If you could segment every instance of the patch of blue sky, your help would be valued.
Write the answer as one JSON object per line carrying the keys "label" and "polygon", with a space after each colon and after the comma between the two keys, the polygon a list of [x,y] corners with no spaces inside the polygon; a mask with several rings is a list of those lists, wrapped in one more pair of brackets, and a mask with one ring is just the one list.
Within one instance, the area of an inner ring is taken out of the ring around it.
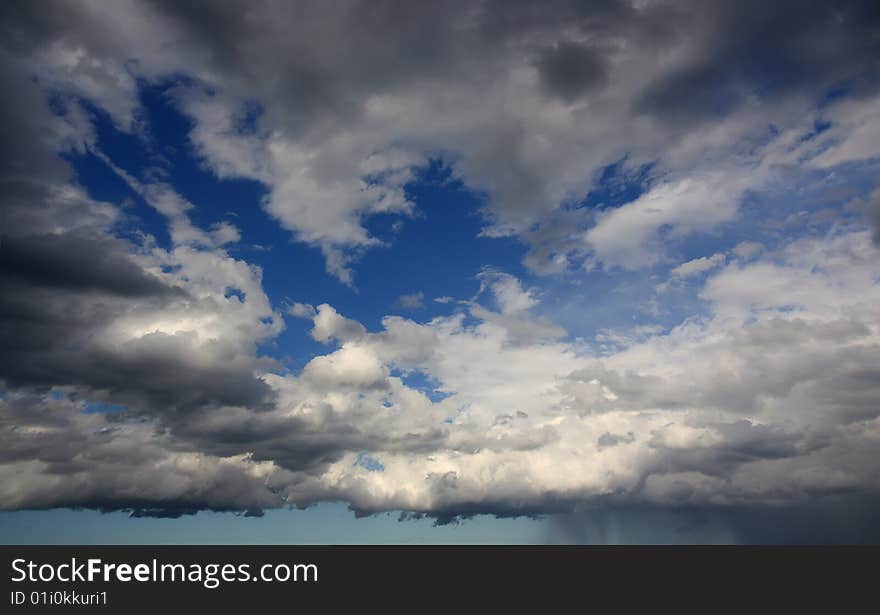
{"label": "patch of blue sky", "polygon": [[407,387],[420,391],[435,403],[440,402],[453,394],[440,389],[441,384],[437,379],[433,378],[421,371],[413,370],[403,372],[399,370],[393,370],[393,375],[399,377]]}
{"label": "patch of blue sky", "polygon": [[[140,92],[141,119],[148,130],[147,134],[122,132],[105,112],[88,105],[94,120],[97,148],[126,172],[142,181],[152,179],[166,182],[195,207],[187,213],[201,229],[225,220],[240,228],[242,241],[226,247],[230,254],[262,268],[264,290],[279,310],[293,302],[330,303],[343,314],[361,321],[371,330],[380,330],[382,317],[397,312],[423,321],[452,311],[455,307],[433,301],[438,297],[470,298],[479,287],[476,274],[486,265],[521,276],[527,275],[521,264],[526,247],[517,240],[479,237],[485,221],[480,212],[484,198],[453,179],[449,167],[437,159],[417,171],[415,180],[406,187],[408,197],[417,205],[416,217],[378,215],[363,220],[367,230],[386,244],[366,252],[355,262],[355,288],[347,287],[326,273],[321,250],[298,242],[260,207],[268,188],[258,182],[244,179],[219,179],[200,161],[187,136],[192,124],[177,108],[170,94],[175,82],[143,87]],[[129,205],[126,211],[134,227],[153,236],[161,247],[171,248],[166,220],[139,196],[98,157],[88,152],[68,156],[80,182],[93,198]],[[288,318],[285,331],[262,346],[261,351],[281,359],[295,372],[313,356],[325,352],[327,347],[308,338],[309,322]],[[424,308],[407,312],[397,303],[400,295],[424,292]],[[260,111],[257,107],[242,116],[243,128],[252,129]]]}
{"label": "patch of blue sky", "polygon": [[691,304],[689,298],[674,294],[658,303],[656,287],[664,281],[665,277],[653,272],[616,270],[612,272],[598,271],[582,272],[576,280],[557,278],[547,278],[541,281],[542,303],[533,311],[565,329],[567,335],[564,339],[568,341],[582,340],[590,344],[604,330],[625,330],[649,324],[669,329],[680,321],[680,314],[686,312]]}
{"label": "patch of blue sky", "polygon": [[225,289],[224,293],[224,297],[227,299],[233,297],[237,298],[240,302],[244,302],[246,299],[246,294],[240,288],[230,286]]}
{"label": "patch of blue sky", "polygon": [[626,155],[619,160],[603,168],[600,172],[595,185],[581,202],[576,204],[573,208],[586,208],[600,210],[616,207],[635,200],[649,188],[655,166],[653,162],[633,167]]}
{"label": "patch of blue sky", "polygon": [[[415,203],[418,213],[413,219],[378,215],[365,221],[366,228],[373,234],[386,242],[388,247],[369,250],[358,263],[356,271],[356,285],[365,290],[357,294],[356,300],[368,326],[377,326],[384,315],[395,312],[423,320],[451,313],[455,305],[438,303],[433,299],[448,296],[460,299],[470,299],[480,287],[476,276],[483,266],[491,266],[518,276],[525,273],[521,263],[527,247],[512,238],[491,238],[479,236],[486,223],[480,211],[485,202],[480,195],[452,178],[450,169],[441,161],[435,160],[417,172],[415,180],[406,186],[407,197]],[[424,292],[423,309],[407,311],[398,305],[399,296],[419,292]]]}
{"label": "patch of blue sky", "polygon": [[864,215],[851,205],[856,199],[863,198],[870,192],[880,166],[880,161],[848,165],[831,171],[819,169],[788,172],[784,178],[760,190],[748,193],[742,201],[737,218],[720,229],[724,232],[716,236],[696,237],[683,244],[683,248],[700,249],[697,241],[714,241],[717,250],[727,249],[744,240],[759,241],[770,250],[807,235],[823,235],[839,225],[866,225]]}
{"label": "patch of blue sky", "polygon": [[82,402],[82,412],[88,414],[107,414],[121,412],[125,411],[127,409],[125,406],[101,401],[89,401],[91,400]]}
{"label": "patch of blue sky", "polygon": [[[712,308],[699,296],[703,280],[715,270],[663,287],[673,268],[687,261],[720,253],[731,259],[733,249],[742,242],[758,242],[770,253],[804,236],[822,236],[843,225],[865,226],[864,214],[851,205],[856,199],[865,198],[871,190],[880,167],[880,161],[857,163],[830,171],[819,169],[786,170],[775,181],[743,195],[736,218],[709,231],[695,233],[664,243],[665,255],[655,267],[634,271],[621,270],[568,271],[561,275],[526,279],[540,287],[542,302],[535,310],[567,330],[569,337],[590,340],[605,329],[622,330],[654,325],[665,331],[686,319],[708,316]],[[640,181],[626,195],[628,201],[638,198]]]}
{"label": "patch of blue sky", "polygon": [[370,472],[382,472],[385,470],[385,466],[376,458],[365,452],[362,452],[357,455],[353,465],[361,467]]}

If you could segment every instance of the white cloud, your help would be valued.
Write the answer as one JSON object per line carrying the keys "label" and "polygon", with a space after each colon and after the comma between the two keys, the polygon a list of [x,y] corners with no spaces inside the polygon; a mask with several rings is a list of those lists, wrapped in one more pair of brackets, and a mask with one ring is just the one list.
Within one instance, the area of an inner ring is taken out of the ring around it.
{"label": "white cloud", "polygon": [[366,348],[353,344],[347,344],[338,350],[328,355],[316,357],[306,365],[303,371],[303,378],[316,383],[330,391],[337,392],[343,387],[351,387],[367,389],[374,387],[381,387],[385,382],[388,372],[376,355]]}
{"label": "white cloud", "polygon": [[287,313],[296,317],[309,319],[313,318],[316,313],[314,306],[302,303],[294,303],[288,308]]}
{"label": "white cloud", "polygon": [[366,330],[360,323],[342,316],[331,306],[322,303],[317,308],[314,318],[314,327],[311,332],[312,337],[318,341],[325,342],[335,339],[343,342],[360,338],[366,334]]}
{"label": "white cloud", "polygon": [[[738,171],[732,175],[717,173],[662,182],[634,201],[600,215],[596,225],[583,236],[587,246],[601,263],[611,267],[636,268],[657,264],[665,258],[664,243],[669,238],[673,239],[698,231],[707,231],[735,217],[741,195],[747,184],[747,176]],[[661,238],[660,233],[664,228],[667,233]]]}
{"label": "white cloud", "polygon": [[424,296],[423,290],[415,293],[401,295],[398,299],[398,303],[401,307],[409,309],[421,309],[425,307],[423,302]]}
{"label": "white cloud", "polygon": [[869,98],[865,100],[843,101],[830,107],[827,119],[832,122],[831,128],[821,135],[818,146],[826,148],[809,161],[810,165],[822,168],[829,168],[837,165],[874,158],[880,156],[880,109],[877,98]]}
{"label": "white cloud", "polygon": [[485,269],[478,275],[481,285],[481,292],[487,290],[491,292],[499,309],[502,314],[511,314],[526,311],[538,304],[533,291],[523,289],[519,280],[512,275],[490,269]]}
{"label": "white cloud", "polygon": [[[579,501],[613,494],[624,501],[645,499],[661,504],[727,505],[746,502],[791,501],[845,485],[874,490],[873,462],[856,452],[875,436],[878,410],[868,401],[878,392],[876,382],[859,375],[880,352],[880,323],[864,301],[878,293],[876,262],[866,258],[872,248],[866,232],[818,240],[805,240],[772,257],[811,288],[803,299],[797,286],[766,283],[781,276],[769,263],[731,264],[708,281],[704,292],[715,307],[709,319],[685,322],[666,333],[650,329],[601,359],[563,342],[509,345],[509,332],[480,307],[472,313],[482,321],[466,327],[460,315],[421,323],[389,318],[384,332],[368,334],[357,343],[361,366],[383,364],[424,371],[450,396],[432,403],[417,395],[409,402],[395,379],[387,375],[385,392],[378,392],[378,369],[368,369],[373,394],[393,401],[388,409],[370,410],[364,398],[327,401],[363,419],[359,428],[385,434],[418,433],[429,451],[381,449],[384,472],[364,472],[353,466],[355,450],[290,492],[293,500],[340,496],[363,510],[403,509],[433,511],[478,505],[494,509],[542,507],[548,490]],[[614,447],[599,442],[607,433],[629,434]],[[742,284],[736,277],[745,273],[762,277]],[[815,271],[817,261],[833,266],[826,274]],[[849,271],[844,281],[834,282],[838,268]],[[406,411],[407,403],[415,403],[419,410]]]}
{"label": "white cloud", "polygon": [[748,260],[762,252],[764,247],[760,242],[745,241],[736,245],[732,251],[734,255],[743,260]]}
{"label": "white cloud", "polygon": [[671,270],[672,277],[683,279],[704,273],[713,269],[725,262],[725,255],[721,253],[716,253],[709,257],[701,257],[685,262]]}
{"label": "white cloud", "polygon": [[[876,252],[868,233],[860,230],[820,239],[804,239],[748,265],[733,261],[706,281],[703,292],[713,307],[707,318],[686,321],[666,332],[642,327],[610,353],[596,355],[583,346],[553,339],[524,340],[517,330],[525,318],[520,310],[505,314],[470,304],[470,320],[460,313],[422,323],[398,317],[385,318],[382,331],[372,332],[326,305],[293,307],[293,313],[314,319],[314,338],[339,343],[338,348],[309,362],[299,375],[264,372],[261,376],[277,395],[273,405],[259,412],[228,407],[174,419],[172,432],[153,444],[178,451],[195,450],[209,442],[222,458],[176,453],[172,462],[211,476],[221,466],[253,477],[215,488],[218,479],[204,478],[205,490],[183,497],[189,483],[182,477],[178,487],[161,487],[120,468],[116,479],[129,481],[149,500],[164,494],[205,505],[270,506],[281,501],[301,505],[320,500],[344,500],[363,512],[400,509],[442,514],[476,509],[506,513],[563,509],[601,497],[624,503],[709,506],[792,502],[839,489],[877,490],[876,442],[879,437],[876,369],[880,356],[880,326],[874,306],[880,303]],[[4,468],[30,478],[26,487],[18,480],[7,483],[7,507],[82,502],[66,490],[58,491],[47,470],[23,459]],[[423,373],[445,397],[437,402],[394,375],[398,371]],[[383,471],[369,472],[354,462],[364,450],[382,460]],[[219,339],[231,326],[211,330],[210,322],[196,326],[200,340]],[[188,256],[180,261],[198,285],[197,262]],[[74,476],[73,485],[98,479],[106,469]],[[172,313],[160,331],[183,331]],[[123,433],[107,432],[105,438],[123,447]],[[89,429],[113,425],[93,416]],[[115,485],[102,492],[124,502]],[[626,434],[610,446],[607,434]],[[251,459],[238,458],[243,448],[254,453]],[[206,253],[212,270],[220,263]],[[230,261],[225,277],[239,267]],[[10,413],[12,399],[0,403]]]}

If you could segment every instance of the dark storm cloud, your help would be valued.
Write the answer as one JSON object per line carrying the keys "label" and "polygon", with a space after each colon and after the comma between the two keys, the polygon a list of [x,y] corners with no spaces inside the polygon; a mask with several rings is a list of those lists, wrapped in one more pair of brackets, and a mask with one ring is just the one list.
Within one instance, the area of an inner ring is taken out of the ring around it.
{"label": "dark storm cloud", "polygon": [[[474,44],[473,34],[459,19],[469,20],[475,11],[463,2],[437,3],[417,3],[392,1],[324,3],[314,2],[267,5],[243,5],[238,2],[205,2],[183,3],[160,0],[150,3],[184,30],[207,56],[209,65],[223,74],[227,85],[236,88],[257,89],[267,99],[284,105],[283,109],[268,109],[274,120],[296,134],[327,130],[326,121],[349,123],[361,115],[367,93],[393,88],[404,82],[441,77],[466,79],[470,57],[467,49],[461,49],[459,36],[468,37],[468,46]],[[277,72],[279,61],[285,68]]]}
{"label": "dark storm cloud", "polygon": [[550,95],[557,96],[566,101],[570,102],[602,83],[606,76],[601,53],[586,46],[570,43],[563,43],[541,53],[538,63],[542,84]]}
{"label": "dark storm cloud", "polygon": [[427,455],[441,447],[448,440],[449,431],[435,427],[416,433],[397,435],[359,428],[350,417],[336,415],[329,408],[324,420],[318,426],[300,417],[294,417],[276,412],[255,413],[248,407],[207,407],[196,411],[163,417],[163,422],[179,440],[198,450],[222,456],[250,453],[255,461],[271,461],[286,470],[314,475],[326,470],[328,465],[337,462],[348,452],[372,450],[393,453]]}
{"label": "dark storm cloud", "polygon": [[[192,347],[192,340],[156,333],[118,347],[108,347],[98,341],[111,323],[133,311],[162,310],[177,302],[195,303],[181,287],[171,285],[146,272],[128,257],[126,242],[104,235],[78,236],[73,232],[54,235],[4,236],[0,244],[0,381],[11,387],[79,386],[150,412],[172,412],[213,404],[248,405],[258,409],[272,397],[267,386],[252,374],[257,361],[205,357]],[[19,230],[27,224],[27,216],[17,218],[15,209],[7,208],[7,221],[20,220]],[[33,204],[36,210],[48,204],[37,200]],[[48,197],[48,193],[38,191],[30,196]]]}
{"label": "dark storm cloud", "polygon": [[[346,116],[357,114],[366,94],[426,79],[468,80],[502,68],[510,49],[535,49],[541,81],[549,94],[571,101],[599,85],[610,75],[609,59],[615,52],[613,40],[630,40],[662,51],[685,45],[684,62],[667,74],[658,75],[641,96],[636,109],[676,119],[724,113],[751,96],[774,98],[798,89],[814,92],[833,85],[856,87],[871,83],[878,77],[880,45],[875,34],[880,21],[880,10],[874,2],[863,0],[832,0],[817,2],[696,2],[650,3],[639,9],[623,1],[583,2],[565,0],[537,5],[531,2],[439,3],[380,2],[304,3],[277,6],[270,10],[260,4],[243,7],[236,2],[152,3],[178,23],[209,53],[212,65],[235,79],[255,80],[272,67],[263,62],[271,49],[287,67],[272,99],[283,98],[289,113],[322,113],[329,109]],[[285,38],[276,28],[285,23]],[[572,33],[573,40],[564,39],[563,32]]]}
{"label": "dark storm cloud", "polygon": [[4,3],[0,9],[0,31],[3,35],[3,46],[17,53],[29,53],[39,49],[43,45],[68,33],[81,32],[89,29],[90,20],[87,14],[78,8],[74,3],[59,1],[46,2],[39,6],[25,0],[13,0]]}
{"label": "dark storm cloud", "polygon": [[648,445],[661,452],[652,471],[660,473],[672,473],[694,471],[713,476],[728,476],[739,465],[761,460],[772,460],[797,457],[809,454],[831,444],[831,438],[824,434],[813,434],[797,432],[787,432],[781,428],[754,425],[747,421],[711,426],[721,437],[720,441],[711,447],[691,448],[670,447],[655,437]]}
{"label": "dark storm cloud", "polygon": [[[110,229],[125,222],[119,207],[91,199],[81,188],[69,182],[73,174],[57,153],[78,147],[91,138],[88,126],[74,125],[50,109],[44,93],[7,51],[1,51],[0,78],[5,94],[0,110],[0,184],[0,330],[0,380],[5,386],[45,389],[54,386],[69,386],[107,396],[150,413],[174,412],[209,405],[238,404],[261,408],[272,398],[267,385],[253,375],[257,360],[236,358],[228,351],[221,357],[201,356],[189,340],[157,334],[114,348],[100,343],[100,338],[118,318],[137,311],[162,310],[174,304],[199,305],[185,290],[145,270],[131,255],[138,247],[113,235]],[[78,20],[67,22],[29,3],[6,3],[3,10],[15,13],[3,25],[13,34],[3,42],[7,47],[20,48],[27,36],[48,39],[61,35]]]}
{"label": "dark storm cloud", "polygon": [[49,122],[45,121],[51,116],[44,95],[21,68],[15,65],[13,59],[4,50],[0,55],[0,85],[4,93],[3,103],[0,107],[0,163],[4,170],[2,180],[4,188],[2,196],[4,204],[18,200],[28,188],[27,179],[51,179],[66,176],[67,168],[52,149],[45,146],[44,138],[34,139],[38,135],[45,138]]}
{"label": "dark storm cloud", "polygon": [[678,121],[687,122],[712,117],[719,118],[751,97],[771,99],[797,93],[820,97],[827,93],[822,89],[833,87],[856,88],[873,87],[880,72],[880,41],[876,35],[880,22],[880,9],[875,2],[859,0],[825,2],[707,2],[691,4],[688,17],[679,26],[680,36],[689,40],[692,46],[685,64],[655,80],[640,97],[635,109]]}
{"label": "dark storm cloud", "polygon": [[184,295],[182,289],[171,288],[160,280],[148,274],[126,257],[122,243],[111,239],[94,239],[67,235],[37,235],[14,237],[0,237],[0,284],[5,284],[4,278],[15,283],[44,287],[53,287],[67,291],[100,292],[127,297],[161,296],[166,293]]}
{"label": "dark storm cloud", "polygon": [[68,400],[16,393],[0,399],[0,490],[3,509],[18,508],[38,509],[60,507],[85,507],[103,510],[127,510],[153,516],[177,516],[200,510],[256,510],[279,505],[280,499],[253,470],[253,466],[246,458],[222,459],[189,450],[158,432],[151,425],[135,421],[116,420],[110,423],[104,415],[80,413]]}
{"label": "dark storm cloud", "polygon": [[[243,405],[258,409],[270,401],[271,393],[267,385],[252,374],[258,363],[252,360],[227,361],[203,357],[188,338],[158,333],[151,334],[117,347],[106,347],[95,341],[109,324],[132,307],[123,299],[85,293],[16,284],[5,286],[0,302],[0,378],[7,386],[46,388],[53,386],[77,386],[109,396],[119,403],[130,404],[149,413],[167,413],[190,410],[207,405]],[[161,310],[167,294],[176,295],[175,289],[159,285],[161,293],[151,296],[137,295],[139,310],[151,305]]]}

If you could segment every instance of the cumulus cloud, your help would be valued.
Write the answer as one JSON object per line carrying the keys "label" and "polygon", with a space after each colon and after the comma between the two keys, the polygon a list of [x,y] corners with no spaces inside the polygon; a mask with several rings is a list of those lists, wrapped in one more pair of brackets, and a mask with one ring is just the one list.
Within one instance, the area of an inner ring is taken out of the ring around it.
{"label": "cumulus cloud", "polygon": [[[312,503],[324,499],[343,499],[361,512],[400,509],[444,515],[484,512],[523,514],[572,510],[581,502],[598,501],[661,506],[722,506],[794,503],[825,493],[877,489],[873,450],[878,437],[877,375],[870,372],[880,357],[876,314],[876,262],[868,233],[860,231],[825,240],[805,240],[774,256],[815,290],[791,309],[792,294],[766,284],[741,284],[737,275],[780,277],[764,262],[729,264],[706,282],[704,293],[714,306],[712,317],[655,333],[602,358],[573,343],[549,340],[524,343],[506,322],[491,319],[489,310],[473,306],[471,324],[461,313],[420,323],[398,317],[386,317],[381,331],[371,332],[327,306],[298,310],[313,319],[317,339],[338,341],[338,349],[312,360],[299,375],[265,374],[276,401],[261,412],[212,399],[214,410],[151,418],[171,428],[157,445],[176,462],[206,472],[239,472],[239,478],[222,479],[230,497],[203,502],[182,497],[182,503],[220,508]],[[12,466],[33,476],[26,491],[9,500],[14,507],[83,502],[40,485],[51,485],[51,468],[30,458],[44,447],[35,442]],[[120,446],[129,429],[146,436],[144,423],[131,423],[127,414],[88,415],[60,414]],[[43,437],[47,413],[21,413],[15,396],[1,401],[10,425],[6,433],[20,449],[29,438]],[[162,506],[146,478],[131,476],[139,497],[128,500],[109,491],[101,505]],[[393,374],[398,370],[423,372],[448,396],[437,402]],[[88,463],[76,469],[78,480],[96,480],[101,465]],[[356,462],[365,450],[383,469],[371,470]],[[73,403],[41,396],[29,402],[53,407]],[[834,262],[847,277],[814,268],[819,262]],[[79,450],[97,453],[91,440],[84,439]],[[174,486],[162,497],[174,499]]]}
{"label": "cumulus cloud", "polygon": [[[370,333],[352,323],[326,305],[311,312],[320,339],[338,339],[339,349],[311,361],[299,376],[267,375],[264,380],[276,391],[276,405],[259,414],[229,408],[175,417],[170,435],[176,448],[192,447],[238,464],[258,464],[266,488],[243,498],[247,506],[260,506],[271,492],[287,503],[303,505],[324,499],[343,499],[362,512],[401,509],[444,515],[484,512],[527,514],[569,510],[588,500],[663,506],[715,506],[796,503],[823,493],[876,489],[873,449],[878,436],[877,375],[870,372],[880,355],[878,323],[867,301],[876,293],[876,259],[864,259],[872,248],[865,232],[802,242],[777,255],[804,280],[827,291],[812,293],[794,312],[773,286],[739,284],[735,275],[762,275],[767,263],[730,264],[707,282],[705,293],[715,305],[713,317],[652,335],[602,358],[569,343],[554,341],[517,343],[505,324],[481,318],[469,325],[460,314],[421,323],[388,316],[380,332]],[[448,396],[437,402],[393,376],[395,370],[417,370],[429,375]],[[815,261],[836,262],[849,273],[845,285],[834,284],[834,273],[815,270]],[[122,417],[90,417],[93,426],[124,427]],[[355,462],[365,450],[383,467],[374,472]]]}
{"label": "cumulus cloud", "polygon": [[[436,444],[425,450],[373,450],[385,470],[368,473],[357,467],[353,450],[308,483],[311,490],[329,490],[367,511],[399,508],[432,512],[494,511],[504,513],[564,510],[590,500],[670,506],[744,506],[759,503],[795,503],[825,493],[876,488],[869,452],[877,437],[876,376],[867,374],[878,350],[878,323],[863,300],[876,293],[875,264],[858,256],[871,248],[868,236],[864,232],[823,241],[804,241],[780,256],[805,279],[821,286],[836,278],[833,272],[816,272],[814,262],[835,260],[852,272],[847,284],[791,311],[784,296],[762,285],[746,286],[727,279],[742,270],[732,263],[710,280],[706,292],[716,305],[712,318],[685,323],[664,334],[656,333],[602,359],[567,343],[510,344],[510,332],[489,320],[468,326],[458,315],[422,324],[396,319],[386,319],[385,330],[365,336],[350,348],[382,358],[389,366],[425,371],[452,395],[436,403],[417,397],[423,427],[433,427]],[[732,292],[764,293],[765,302],[748,301],[747,310]],[[351,405],[343,403],[336,412],[351,413]],[[395,391],[394,376],[388,376],[390,391]],[[760,273],[763,262],[748,266]],[[398,401],[387,408],[393,414]]]}
{"label": "cumulus cloud", "polygon": [[534,296],[533,291],[523,289],[519,280],[512,275],[487,268],[478,275],[481,285],[481,291],[487,290],[491,292],[499,309],[502,314],[510,314],[528,310],[538,304],[538,300]]}

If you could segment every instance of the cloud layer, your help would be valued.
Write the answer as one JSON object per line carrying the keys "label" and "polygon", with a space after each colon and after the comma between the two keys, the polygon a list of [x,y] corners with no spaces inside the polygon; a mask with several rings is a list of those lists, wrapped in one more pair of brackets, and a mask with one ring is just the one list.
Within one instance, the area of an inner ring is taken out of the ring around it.
{"label": "cloud layer", "polygon": [[[682,242],[755,222],[748,198],[794,184],[832,190],[837,177],[869,177],[880,152],[878,11],[874,3],[557,2],[370,3],[81,2],[3,4],[2,33],[0,308],[0,506],[7,509],[83,506],[173,515],[204,508],[243,511],[340,499],[362,514],[397,509],[447,518],[484,512],[505,515],[577,511],[591,506],[735,508],[798,505],[838,493],[874,497],[880,486],[880,266],[877,186],[841,179],[851,190],[832,199],[841,209],[822,233],[798,230],[770,247],[740,233],[735,246],[680,260]],[[353,286],[359,257],[384,243],[367,229],[369,217],[420,215],[406,188],[428,161],[441,158],[468,188],[483,195],[483,236],[512,236],[527,247],[524,263],[531,274],[654,271],[657,298],[691,287],[703,309],[670,325],[641,323],[591,339],[574,338],[543,309],[541,289],[489,264],[474,271],[477,296],[430,300],[430,287],[400,296],[398,305],[416,316],[430,302],[449,307],[444,315],[420,320],[388,315],[376,331],[330,305],[274,305],[263,287],[262,272],[233,250],[241,233],[230,221],[202,228],[191,204],[158,172],[136,177],[103,152],[95,135],[94,108],[106,113],[117,131],[150,141],[138,93],[145,84],[164,84],[175,107],[191,121],[188,137],[200,164],[218,178],[251,178],[267,187],[262,209],[296,240],[321,250],[328,273]],[[151,209],[168,230],[167,246],[144,230],[124,203],[96,200],[77,182],[67,159],[89,154]],[[260,347],[304,320],[325,349],[294,374]],[[604,198],[599,188],[613,182],[640,187],[632,198]]]}

